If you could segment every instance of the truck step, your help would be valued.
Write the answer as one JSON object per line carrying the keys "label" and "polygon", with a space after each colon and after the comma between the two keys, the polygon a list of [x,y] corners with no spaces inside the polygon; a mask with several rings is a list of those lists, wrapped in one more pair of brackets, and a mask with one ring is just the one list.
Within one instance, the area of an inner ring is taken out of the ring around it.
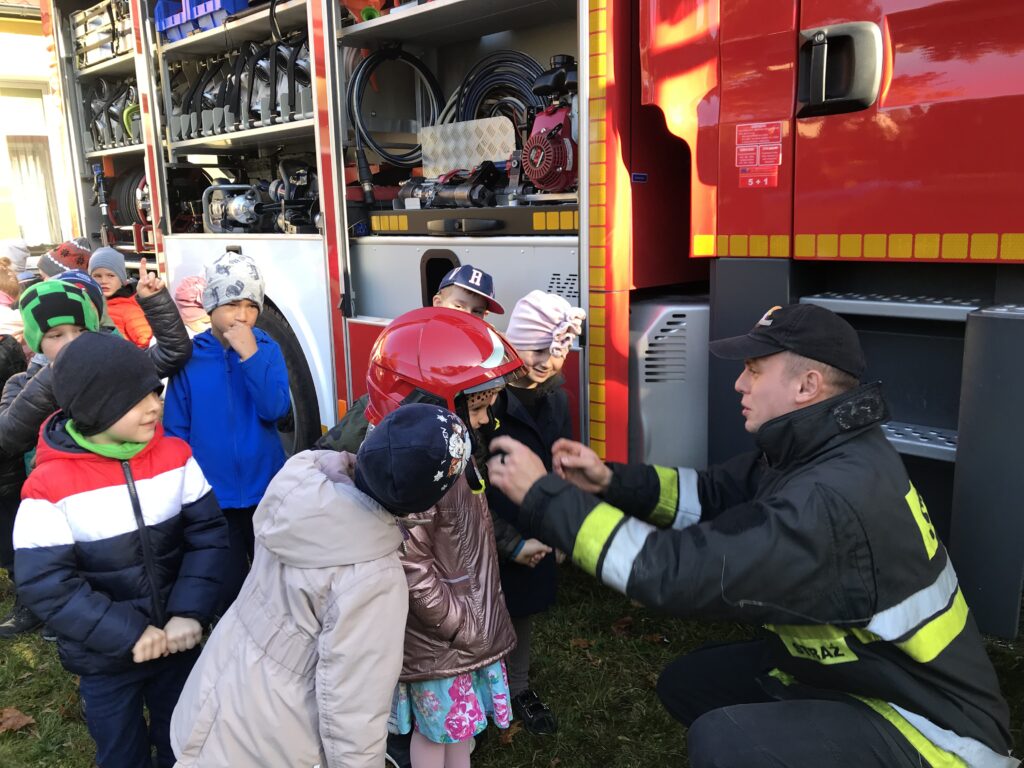
{"label": "truck step", "polygon": [[983,302],[979,299],[963,299],[948,297],[911,296],[899,294],[860,293],[848,292],[824,292],[801,297],[800,302],[816,304],[839,314],[875,316],[960,322],[965,322],[968,314],[981,308]]}
{"label": "truck step", "polygon": [[943,429],[896,421],[888,421],[881,425],[887,439],[899,453],[946,462],[955,462],[956,456],[958,434],[956,430]]}

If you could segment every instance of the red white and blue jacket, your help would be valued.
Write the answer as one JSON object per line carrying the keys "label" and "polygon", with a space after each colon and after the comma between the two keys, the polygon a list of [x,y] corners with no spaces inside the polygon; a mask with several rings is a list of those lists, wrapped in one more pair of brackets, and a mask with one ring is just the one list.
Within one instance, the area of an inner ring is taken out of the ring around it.
{"label": "red white and blue jacket", "polygon": [[37,466],[24,486],[14,532],[17,585],[20,599],[56,633],[63,666],[76,674],[109,674],[133,668],[131,650],[148,624],[161,627],[174,615],[208,621],[221,599],[223,570],[228,546],[227,524],[211,488],[184,441],[164,435],[161,428],[142,451],[126,462],[103,457],[81,449],[65,431],[66,418],[60,411],[44,422],[37,451]]}

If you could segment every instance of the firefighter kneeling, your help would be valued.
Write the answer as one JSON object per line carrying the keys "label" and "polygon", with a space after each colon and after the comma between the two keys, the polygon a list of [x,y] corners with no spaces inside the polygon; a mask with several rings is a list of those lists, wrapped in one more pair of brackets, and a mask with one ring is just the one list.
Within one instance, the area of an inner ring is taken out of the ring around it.
{"label": "firefighter kneeling", "polygon": [[1013,766],[1006,704],[946,552],[899,457],[879,429],[888,414],[878,383],[860,385],[865,363],[855,330],[837,315],[810,304],[771,309],[748,334],[711,343],[714,355],[746,362],[736,384],[746,428],[761,449],[704,470],[603,463],[593,451],[579,443],[561,440],[553,448],[556,477],[524,446],[504,437],[491,442],[490,481],[521,506],[521,516],[546,544],[571,552],[576,565],[637,601],[677,615],[737,620],[766,626],[767,639],[702,648],[673,662],[662,672],[657,691],[668,712],[689,727],[689,755],[694,768],[773,766],[880,766]]}

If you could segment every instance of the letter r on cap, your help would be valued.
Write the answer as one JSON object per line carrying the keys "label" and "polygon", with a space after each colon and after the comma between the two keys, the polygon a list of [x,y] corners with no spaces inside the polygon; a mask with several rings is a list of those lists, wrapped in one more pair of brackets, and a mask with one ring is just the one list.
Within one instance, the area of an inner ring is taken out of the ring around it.
{"label": "letter r on cap", "polygon": [[482,272],[474,269],[472,272],[468,282],[473,285],[480,287],[481,284]]}

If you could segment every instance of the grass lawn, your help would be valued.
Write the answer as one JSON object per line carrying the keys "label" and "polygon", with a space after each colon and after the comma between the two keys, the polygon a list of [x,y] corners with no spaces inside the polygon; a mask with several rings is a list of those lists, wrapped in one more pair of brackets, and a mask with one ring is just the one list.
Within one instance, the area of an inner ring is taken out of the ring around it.
{"label": "grass lawn", "polygon": [[[638,607],[570,567],[564,567],[559,604],[538,620],[535,630],[533,684],[560,718],[560,733],[541,740],[514,727],[498,739],[496,731],[474,758],[476,768],[594,768],[628,768],[653,765],[686,768],[683,729],[668,718],[656,698],[654,687],[660,669],[674,657],[707,641],[744,638],[750,631],[737,625],[696,623],[668,619]],[[0,709],[14,707],[35,719],[36,724],[17,732],[0,733],[0,765],[4,768],[92,768],[93,749],[79,711],[74,679],[59,666],[54,646],[34,634],[26,638],[0,641]],[[992,640],[988,648],[1000,674],[1004,693],[1010,701],[1015,742],[1024,747],[1020,726],[1024,717],[1024,640],[1013,643]],[[0,608],[5,614],[10,604],[10,584],[5,582]]]}

